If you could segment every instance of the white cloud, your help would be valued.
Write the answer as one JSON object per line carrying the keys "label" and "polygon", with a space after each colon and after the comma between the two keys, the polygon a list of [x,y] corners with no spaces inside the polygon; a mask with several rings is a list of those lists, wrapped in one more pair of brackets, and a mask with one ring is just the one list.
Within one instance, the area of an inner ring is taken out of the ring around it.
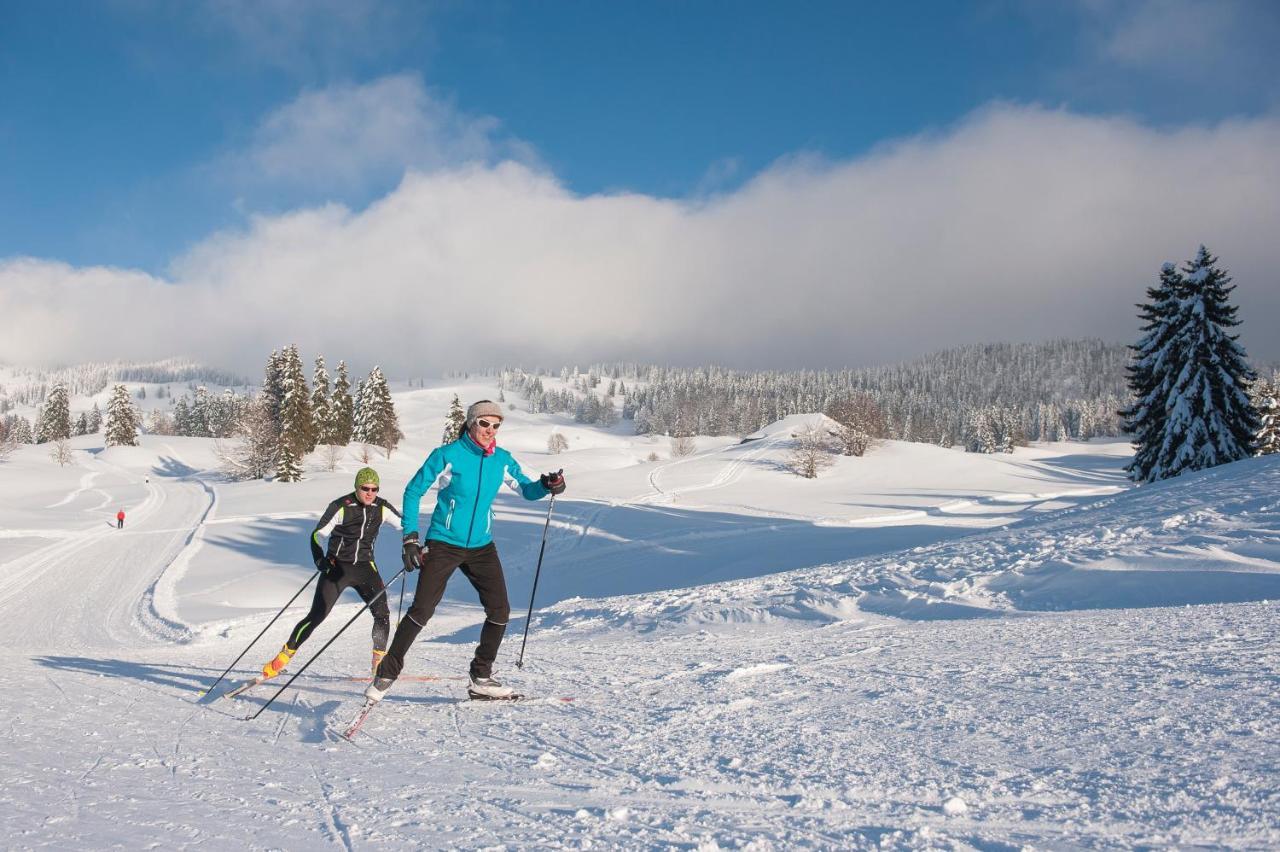
{"label": "white cloud", "polygon": [[535,162],[531,150],[517,140],[502,138],[497,119],[463,114],[450,102],[431,93],[414,73],[384,77],[363,85],[341,84],[306,92],[263,118],[245,150],[223,159],[211,169],[214,181],[232,180],[242,192],[256,197],[301,193],[310,198],[350,197],[380,185],[393,186],[406,170],[433,171],[470,162],[492,162],[502,158]]}
{"label": "white cloud", "polygon": [[981,111],[946,133],[909,139],[853,161],[829,164],[800,157],[779,164],[731,194],[693,204],[638,195],[576,196],[543,171],[509,161],[412,172],[387,196],[358,213],[335,205],[255,220],[245,232],[217,234],[173,264],[171,284],[132,272],[19,260],[0,265],[0,360],[19,362],[181,354],[256,372],[267,351],[294,340],[307,352],[383,365],[398,375],[429,375],[453,367],[631,358],[667,362],[713,361],[744,366],[840,366],[893,360],[959,343],[1090,335],[1129,341],[1137,335],[1134,309],[1165,260],[1185,260],[1204,241],[1235,274],[1246,345],[1255,357],[1280,358],[1272,330],[1279,320],[1280,122],[1267,118],[1162,132],[1133,122],[1002,104]]}

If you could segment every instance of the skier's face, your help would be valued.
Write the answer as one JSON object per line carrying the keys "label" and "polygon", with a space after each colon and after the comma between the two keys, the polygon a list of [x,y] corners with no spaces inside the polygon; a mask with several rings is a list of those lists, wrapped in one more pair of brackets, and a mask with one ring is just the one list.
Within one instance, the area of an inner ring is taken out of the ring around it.
{"label": "skier's face", "polygon": [[495,441],[497,432],[501,424],[501,418],[489,415],[485,415],[473,421],[470,430],[470,434],[473,440],[482,447],[488,447]]}
{"label": "skier's face", "polygon": [[364,505],[370,505],[377,497],[379,488],[378,486],[366,484],[358,487],[356,493],[360,502]]}

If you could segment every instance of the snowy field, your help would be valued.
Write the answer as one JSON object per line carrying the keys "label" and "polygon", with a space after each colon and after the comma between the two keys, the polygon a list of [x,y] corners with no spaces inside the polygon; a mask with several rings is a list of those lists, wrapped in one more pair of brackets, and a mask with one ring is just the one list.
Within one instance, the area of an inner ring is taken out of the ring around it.
{"label": "snowy field", "polygon": [[[357,460],[294,484],[221,482],[209,439],[143,437],[141,447],[104,449],[98,436],[74,438],[75,464],[59,469],[43,447],[25,447],[0,466],[0,698],[7,734],[0,764],[5,846],[15,848],[930,848],[1280,847],[1280,458],[1255,459],[1136,490],[1123,480],[1126,443],[1046,444],[991,457],[891,441],[808,482],[782,470],[798,417],[770,426],[748,442],[700,438],[695,455],[672,461],[667,442],[511,410],[499,438],[532,474],[564,467],[569,489],[555,508],[524,669],[514,667],[547,504],[500,496],[495,530],[516,610],[497,674],[537,700],[503,705],[466,702],[464,677],[483,614],[461,576],[409,655],[406,675],[351,744],[332,733],[358,709],[370,652],[367,613],[258,720],[245,721],[274,689],[234,702],[199,696],[311,574],[307,538],[325,503],[348,490]],[[392,502],[439,436],[449,399],[497,395],[480,384],[401,390],[395,395],[407,441],[391,458],[374,461]],[[276,650],[310,599],[306,593],[236,668],[237,680],[252,674]],[[296,671],[360,608],[351,592],[293,661]],[[398,537],[386,531],[377,553],[384,577],[399,570]],[[553,429],[569,438],[570,451],[552,457],[545,448]],[[117,508],[129,513],[124,531],[113,528]]]}

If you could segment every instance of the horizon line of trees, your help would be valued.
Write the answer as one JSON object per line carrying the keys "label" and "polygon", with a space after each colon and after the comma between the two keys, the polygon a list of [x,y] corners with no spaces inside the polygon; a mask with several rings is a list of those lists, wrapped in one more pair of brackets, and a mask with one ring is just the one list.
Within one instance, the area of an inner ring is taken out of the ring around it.
{"label": "horizon line of trees", "polygon": [[[523,395],[530,413],[569,413],[581,422],[612,426],[619,417],[632,421],[637,434],[746,436],[789,415],[835,410],[868,397],[879,410],[868,437],[964,446],[975,452],[995,452],[1033,441],[1078,440],[1123,434],[1119,410],[1126,402],[1127,347],[1094,339],[1061,340],[1035,344],[988,344],[957,347],[899,365],[834,371],[740,371],[720,367],[678,368],[620,362],[553,371],[506,368],[493,372],[501,387]],[[558,377],[566,388],[546,388],[543,378]]]}
{"label": "horizon line of trees", "polygon": [[0,415],[19,405],[36,407],[43,405],[54,388],[61,384],[71,396],[93,396],[115,384],[128,382],[158,384],[198,382],[223,386],[247,386],[247,379],[232,372],[208,367],[183,358],[171,358],[150,362],[134,363],[119,361],[86,363],[48,369],[12,366],[8,369],[16,376],[0,386]]}
{"label": "horizon line of trees", "polygon": [[[262,478],[273,473],[278,481],[300,481],[303,458],[320,447],[326,447],[325,462],[332,471],[346,446],[354,442],[362,444],[359,460],[368,463],[371,445],[382,449],[388,458],[403,437],[386,377],[376,365],[352,394],[345,361],[340,361],[332,390],[323,357],[317,357],[310,387],[307,382],[296,344],[273,351],[266,364],[263,387],[256,393],[238,394],[229,387],[215,397],[201,384],[186,396],[170,398],[170,410],[154,409],[145,420],[123,382],[114,384],[105,419],[96,404],[73,422],[69,408],[71,389],[66,382],[56,382],[48,388],[34,428],[27,418],[10,414],[0,417],[0,458],[7,457],[18,444],[53,442],[55,460],[64,465],[71,459],[66,443],[71,436],[104,430],[106,446],[136,445],[138,432],[213,438],[225,474],[232,478]],[[145,398],[145,389],[139,390],[138,398]]]}

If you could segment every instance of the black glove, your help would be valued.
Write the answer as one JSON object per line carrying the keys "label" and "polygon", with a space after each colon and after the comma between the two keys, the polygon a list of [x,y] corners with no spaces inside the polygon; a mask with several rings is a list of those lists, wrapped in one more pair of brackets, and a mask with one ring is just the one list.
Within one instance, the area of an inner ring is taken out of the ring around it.
{"label": "black glove", "polygon": [[403,560],[405,572],[410,573],[422,567],[422,550],[417,532],[411,532],[403,537]]}
{"label": "black glove", "polygon": [[554,473],[546,474],[541,475],[539,482],[553,495],[558,495],[564,492],[566,487],[565,481],[563,475],[563,469]]}
{"label": "black glove", "polygon": [[335,578],[339,571],[336,561],[331,557],[324,557],[316,561],[316,567],[321,572],[323,577]]}

